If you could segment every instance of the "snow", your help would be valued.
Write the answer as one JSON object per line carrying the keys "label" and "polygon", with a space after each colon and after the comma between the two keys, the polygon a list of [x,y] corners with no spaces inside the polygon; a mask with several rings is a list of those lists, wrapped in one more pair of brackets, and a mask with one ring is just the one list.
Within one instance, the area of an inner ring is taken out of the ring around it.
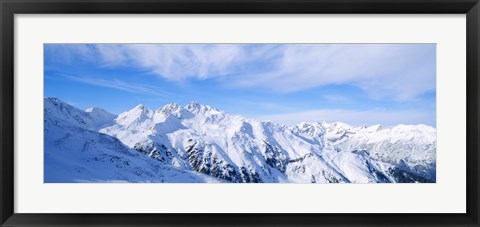
{"label": "snow", "polygon": [[[185,107],[173,102],[155,110],[150,110],[143,105],[139,105],[117,116],[99,108],[92,108],[82,111],[55,98],[45,98],[45,148],[46,164],[45,170],[46,182],[112,182],[247,182],[352,183],[436,181],[436,129],[425,125],[400,125],[385,129],[379,125],[355,127],[339,122],[332,123],[322,122],[305,122],[289,127],[271,122],[262,122],[240,116],[231,115],[215,108],[190,101]],[[111,162],[101,157],[119,157],[120,162]],[[61,167],[68,171],[63,174],[53,171]],[[96,159],[103,160],[101,165],[91,161]],[[120,164],[127,162],[131,165]]]}

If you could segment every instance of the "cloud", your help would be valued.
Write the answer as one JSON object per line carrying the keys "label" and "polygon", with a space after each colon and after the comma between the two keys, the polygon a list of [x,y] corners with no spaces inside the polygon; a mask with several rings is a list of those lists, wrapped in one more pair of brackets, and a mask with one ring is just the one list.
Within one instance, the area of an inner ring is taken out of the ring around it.
{"label": "cloud", "polygon": [[241,88],[264,89],[279,93],[290,93],[330,85],[347,84],[360,88],[375,99],[389,98],[398,101],[406,101],[428,92],[435,91],[436,66],[435,51],[435,44],[100,44],[96,45],[69,45],[57,46],[63,50],[55,52],[64,54],[69,51],[104,67],[131,67],[148,72],[171,81],[218,79],[225,86],[232,88]]}
{"label": "cloud", "polygon": [[143,84],[135,83],[128,82],[128,83],[121,80],[116,79],[112,80],[99,79],[95,78],[84,77],[68,74],[61,74],[62,78],[68,79],[74,81],[82,83],[87,84],[103,87],[111,88],[115,89],[129,92],[139,94],[153,95],[161,97],[167,97],[173,95],[168,92],[161,91],[151,86]]}
{"label": "cloud", "polygon": [[334,102],[347,102],[352,101],[347,97],[342,95],[334,94],[326,94],[328,95],[324,95],[323,98],[329,101]]}
{"label": "cloud", "polygon": [[288,125],[293,125],[302,122],[318,122],[322,121],[331,122],[342,122],[357,126],[363,125],[368,126],[376,124],[381,124],[385,126],[392,126],[400,124],[427,124],[435,127],[436,123],[435,112],[422,111],[416,110],[386,111],[388,110],[368,110],[364,111],[340,109],[319,109],[309,111],[289,113],[285,114],[270,115],[260,116],[256,118],[259,120],[266,120],[280,123]]}
{"label": "cloud", "polygon": [[263,87],[282,92],[293,92],[333,84],[349,84],[362,89],[373,97],[378,99],[386,97],[401,101],[407,100],[428,92],[435,90],[435,45],[412,45],[372,44],[342,44],[340,45],[294,45],[284,46],[284,56],[277,61],[277,68],[269,72],[248,75],[233,82],[237,85],[247,87]]}
{"label": "cloud", "polygon": [[245,63],[247,58],[245,49],[240,45],[215,45],[195,44],[185,45],[167,44],[163,45],[149,44],[111,45],[106,44],[102,45],[95,45],[96,52],[99,54],[101,62],[107,66],[113,66],[126,65],[149,71],[154,74],[173,81],[179,81],[191,78],[200,79],[206,79],[236,73],[236,67]]}

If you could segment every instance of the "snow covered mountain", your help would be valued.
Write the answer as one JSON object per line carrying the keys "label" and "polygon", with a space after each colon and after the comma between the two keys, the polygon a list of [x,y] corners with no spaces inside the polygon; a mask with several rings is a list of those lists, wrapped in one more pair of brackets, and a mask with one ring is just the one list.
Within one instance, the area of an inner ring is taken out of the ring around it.
{"label": "snow covered mountain", "polygon": [[97,109],[81,111],[55,98],[44,98],[44,182],[49,183],[84,182],[221,182],[218,179],[204,175],[200,175],[188,170],[182,170],[165,165],[145,156],[126,146],[117,139],[108,135],[100,133],[92,129],[107,122],[112,123],[115,116],[103,110]]}
{"label": "snow covered mountain", "polygon": [[339,182],[352,183],[395,182],[401,183],[414,182],[436,182],[436,129],[423,125],[401,125],[384,129],[379,126],[363,127],[354,127],[341,123],[311,122],[289,127],[270,122],[262,122],[240,116],[231,115],[209,106],[192,102],[185,106],[172,103],[156,110],[150,110],[141,105],[117,116],[97,108],[93,108],[83,111],[54,98],[45,98],[45,182],[98,181],[160,182],[258,182],[335,183]]}

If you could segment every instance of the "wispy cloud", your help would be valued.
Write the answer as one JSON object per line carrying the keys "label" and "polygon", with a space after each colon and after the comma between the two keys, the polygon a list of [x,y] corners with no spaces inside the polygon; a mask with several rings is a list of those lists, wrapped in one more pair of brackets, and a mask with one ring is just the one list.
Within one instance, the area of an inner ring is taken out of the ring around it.
{"label": "wispy cloud", "polygon": [[391,126],[396,125],[400,122],[404,124],[426,124],[436,127],[436,122],[435,113],[426,111],[412,110],[391,111],[383,110],[371,110],[363,111],[339,109],[320,109],[308,111],[273,115],[260,116],[256,119],[262,120],[266,120],[280,123],[288,125],[292,125],[300,123],[299,121],[312,122],[318,122],[322,121],[331,122],[344,122],[349,124],[358,126],[363,125],[368,126],[376,124],[381,124],[385,126]]}
{"label": "wispy cloud", "polygon": [[375,98],[382,98],[386,97],[401,101],[411,99],[418,95],[435,90],[435,45],[402,45],[380,44],[362,44],[356,45],[346,44],[344,45],[293,45],[285,46],[282,57],[276,61],[277,67],[273,71],[247,75],[243,78],[235,80],[236,85],[250,87],[264,87],[281,92],[293,92],[333,84],[349,84],[360,88]]}
{"label": "wispy cloud", "polygon": [[109,80],[87,77],[83,77],[75,75],[69,74],[60,74],[61,78],[62,78],[82,83],[87,84],[115,89],[129,92],[139,94],[153,95],[161,97],[168,97],[172,95],[170,92],[160,91],[156,88],[148,85],[136,83],[128,83],[118,79]]}
{"label": "wispy cloud", "polygon": [[[376,99],[388,98],[399,101],[409,100],[419,95],[435,90],[435,77],[436,71],[435,44],[279,44],[257,45],[235,44],[99,44],[97,45],[61,45],[49,48],[64,55],[68,53],[76,55],[83,59],[88,59],[94,63],[106,67],[130,67],[147,71],[153,74],[172,81],[197,80],[203,80],[215,78],[222,78],[223,85],[228,87],[264,89],[280,93],[287,93],[300,91],[333,84],[347,84],[360,88],[372,97]],[[65,59],[76,59],[70,56]]]}
{"label": "wispy cloud", "polygon": [[336,102],[347,102],[351,100],[347,97],[342,95],[334,94],[326,94],[328,95],[324,95],[323,98],[329,101]]}
{"label": "wispy cloud", "polygon": [[154,74],[173,81],[179,81],[191,78],[202,79],[206,79],[236,73],[237,66],[245,63],[249,57],[243,45],[200,44],[181,45],[177,44],[164,44],[160,45],[154,44],[100,44],[91,46],[90,53],[86,52],[82,52],[83,55],[98,56],[99,63],[105,66],[128,66],[149,71]]}

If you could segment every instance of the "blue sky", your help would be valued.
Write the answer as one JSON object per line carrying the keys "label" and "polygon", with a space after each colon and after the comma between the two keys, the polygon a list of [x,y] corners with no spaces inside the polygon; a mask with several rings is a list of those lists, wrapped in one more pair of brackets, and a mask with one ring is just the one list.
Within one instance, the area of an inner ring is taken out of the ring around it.
{"label": "blue sky", "polygon": [[45,96],[59,98],[81,109],[97,106],[116,114],[129,110],[140,103],[154,110],[172,102],[184,105],[192,101],[212,106],[233,114],[238,114],[260,120],[269,120],[290,125],[304,121],[340,121],[354,125],[366,125],[381,124],[387,126],[402,124],[424,124],[436,126],[436,44],[44,44]]}

